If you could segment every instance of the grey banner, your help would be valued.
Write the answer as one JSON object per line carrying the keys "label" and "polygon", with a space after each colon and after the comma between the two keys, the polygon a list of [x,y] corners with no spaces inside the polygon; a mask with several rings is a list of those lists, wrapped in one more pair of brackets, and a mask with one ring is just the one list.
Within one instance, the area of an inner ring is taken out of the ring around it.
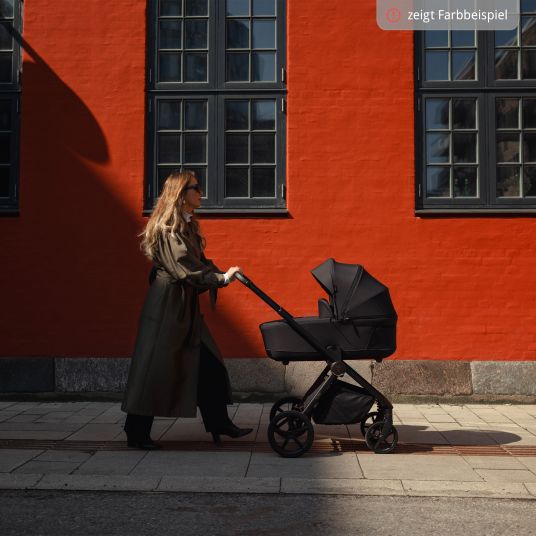
{"label": "grey banner", "polygon": [[458,30],[511,30],[517,27],[519,23],[520,7],[524,12],[533,13],[536,18],[536,1],[526,0],[516,0],[377,0],[377,25],[384,30],[443,30],[447,29]]}

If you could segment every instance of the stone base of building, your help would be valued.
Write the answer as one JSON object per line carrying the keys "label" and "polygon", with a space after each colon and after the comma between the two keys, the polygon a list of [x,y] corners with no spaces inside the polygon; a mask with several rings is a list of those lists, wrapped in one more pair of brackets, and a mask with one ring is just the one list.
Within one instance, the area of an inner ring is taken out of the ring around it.
{"label": "stone base of building", "polygon": [[[359,373],[387,396],[398,402],[445,400],[461,403],[503,401],[534,403],[536,399],[536,362],[519,361],[511,362],[485,361],[431,361],[393,360],[380,363],[372,361],[349,361],[350,365]],[[69,394],[83,396],[106,396],[118,399],[125,388],[130,360],[123,358],[0,358],[0,391],[3,395],[50,393],[63,397]],[[324,367],[324,362],[293,362],[286,366],[269,359],[226,359],[233,389],[240,400],[273,400],[286,394],[299,395],[304,393]]]}

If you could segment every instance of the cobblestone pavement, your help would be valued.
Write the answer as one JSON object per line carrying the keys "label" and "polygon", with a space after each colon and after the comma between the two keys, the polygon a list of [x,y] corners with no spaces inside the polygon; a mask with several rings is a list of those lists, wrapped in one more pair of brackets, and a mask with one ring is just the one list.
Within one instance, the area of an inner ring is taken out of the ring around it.
{"label": "cobblestone pavement", "polygon": [[151,452],[128,449],[122,427],[125,416],[116,402],[20,402],[0,401],[0,489],[131,490],[140,491],[269,493],[274,494],[321,494],[536,498],[536,405],[489,405],[395,404],[395,421],[399,434],[399,447],[390,455],[375,455],[366,449],[358,426],[331,426],[315,425],[315,443],[309,453],[297,459],[283,459],[271,451],[266,436],[271,404],[236,404],[229,409],[235,424],[254,427],[254,433],[241,439],[225,441],[222,446],[212,445],[200,419],[155,418],[152,436],[164,446],[163,451]]}

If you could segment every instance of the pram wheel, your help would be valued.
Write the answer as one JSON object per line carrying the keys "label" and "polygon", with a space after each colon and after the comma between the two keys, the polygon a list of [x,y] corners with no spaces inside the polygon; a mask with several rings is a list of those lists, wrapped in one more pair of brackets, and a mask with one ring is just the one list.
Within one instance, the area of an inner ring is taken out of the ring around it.
{"label": "pram wheel", "polygon": [[281,456],[288,458],[298,457],[307,452],[310,448],[314,439],[314,428],[309,418],[304,414],[297,411],[283,411],[275,416],[268,428],[268,440],[273,450]]}
{"label": "pram wheel", "polygon": [[377,421],[379,417],[379,413],[377,412],[373,412],[369,413],[361,420],[360,425],[360,429],[363,436],[364,438],[369,427]]}
{"label": "pram wheel", "polygon": [[271,422],[279,413],[286,411],[301,411],[303,408],[303,400],[300,398],[292,396],[288,396],[281,399],[276,402],[271,408],[269,417]]}
{"label": "pram wheel", "polygon": [[391,453],[397,445],[398,435],[396,428],[391,425],[391,428],[387,435],[383,436],[383,429],[385,422],[383,421],[377,421],[368,428],[365,435],[365,440],[368,447],[370,449],[376,453],[381,454]]}

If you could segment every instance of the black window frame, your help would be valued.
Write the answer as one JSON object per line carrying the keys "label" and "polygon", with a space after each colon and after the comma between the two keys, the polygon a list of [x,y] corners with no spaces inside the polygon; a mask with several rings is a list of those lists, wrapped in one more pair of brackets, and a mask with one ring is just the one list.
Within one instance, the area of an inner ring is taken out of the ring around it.
{"label": "black window frame", "polygon": [[23,0],[13,0],[13,19],[0,18],[3,23],[7,20],[12,20],[13,49],[12,54],[12,73],[10,82],[0,82],[0,100],[10,102],[11,124],[9,131],[4,131],[10,133],[10,161],[8,165],[3,167],[9,167],[9,181],[8,185],[9,191],[7,197],[0,197],[0,215],[17,215],[19,211],[19,177],[20,161],[19,157],[20,149],[20,109],[21,87],[22,56],[20,42],[20,37],[22,33],[22,18]]}
{"label": "black window frame", "polygon": [[[422,215],[438,213],[442,214],[468,213],[481,214],[536,213],[536,197],[526,198],[497,198],[496,193],[496,159],[495,98],[536,97],[536,79],[520,80],[495,80],[495,31],[477,31],[477,81],[425,81],[425,31],[415,31],[414,36],[414,54],[415,74],[414,78],[415,96],[415,169],[416,173],[415,204],[415,212]],[[426,134],[425,99],[432,97],[454,98],[459,97],[477,97],[479,120],[477,125],[479,133],[478,139],[480,199],[468,198],[426,198],[426,151],[425,138]]]}
{"label": "black window frame", "polygon": [[[156,74],[158,63],[158,13],[158,0],[147,0],[147,22],[146,145],[144,199],[144,214],[149,215],[152,211],[158,194],[157,147],[157,101],[164,99],[205,99],[209,101],[208,111],[207,166],[213,181],[209,181],[202,207],[196,212],[213,213],[286,213],[286,14],[287,0],[275,0],[277,12],[276,33],[276,82],[229,82],[225,81],[226,25],[225,0],[209,0],[208,31],[208,82],[158,82]],[[224,137],[223,104],[226,99],[274,99],[276,103],[276,196],[272,198],[224,198]]]}

